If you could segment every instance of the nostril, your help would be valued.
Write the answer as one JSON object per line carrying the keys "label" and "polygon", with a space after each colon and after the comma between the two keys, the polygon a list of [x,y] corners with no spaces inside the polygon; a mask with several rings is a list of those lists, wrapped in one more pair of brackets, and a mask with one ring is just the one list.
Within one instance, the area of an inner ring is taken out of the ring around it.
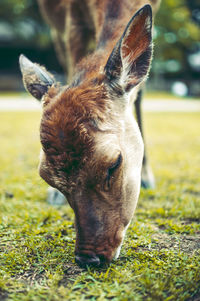
{"label": "nostril", "polygon": [[84,268],[88,266],[92,266],[96,267],[100,266],[101,262],[100,263],[100,258],[94,255],[91,256],[87,255],[83,254],[85,255],[76,255],[75,258],[76,263],[81,267]]}

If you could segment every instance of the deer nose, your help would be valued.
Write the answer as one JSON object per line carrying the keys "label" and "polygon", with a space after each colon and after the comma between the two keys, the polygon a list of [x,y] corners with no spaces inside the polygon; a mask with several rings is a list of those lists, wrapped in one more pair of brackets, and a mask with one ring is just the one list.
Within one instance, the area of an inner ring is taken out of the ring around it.
{"label": "deer nose", "polygon": [[101,262],[100,258],[98,256],[94,255],[93,255],[80,254],[75,256],[75,261],[80,267],[85,268],[88,266],[89,268],[89,266],[98,267],[100,266]]}

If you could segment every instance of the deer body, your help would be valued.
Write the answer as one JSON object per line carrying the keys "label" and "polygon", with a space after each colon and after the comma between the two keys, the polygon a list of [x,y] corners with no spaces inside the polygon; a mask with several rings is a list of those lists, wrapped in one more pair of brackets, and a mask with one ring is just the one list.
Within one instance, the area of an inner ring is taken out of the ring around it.
{"label": "deer body", "polygon": [[[20,59],[20,64],[26,89],[34,96],[43,101],[43,114],[41,122],[40,133],[42,148],[40,167],[40,174],[48,184],[56,188],[65,195],[75,214],[76,228],[76,261],[80,266],[93,265],[98,266],[104,262],[109,262],[118,256],[125,233],[135,210],[140,190],[141,172],[144,150],[143,140],[137,123],[132,115],[132,105],[148,73],[152,49],[151,32],[152,24],[151,7],[147,5],[141,8],[144,4],[151,4],[155,10],[159,1],[118,1],[114,0],[96,1],[92,0],[88,1],[65,1],[38,0],[46,20],[51,26],[61,61],[66,67],[70,81],[68,86],[60,87],[51,75],[44,68],[32,63],[22,55]],[[94,52],[85,57],[91,44],[93,38],[95,43]]]}
{"label": "deer body", "polygon": [[[50,26],[56,49],[61,63],[68,73],[68,82],[72,79],[73,75],[77,72],[76,65],[92,50],[94,50],[94,56],[91,57],[90,62],[87,58],[87,64],[96,63],[93,58],[99,59],[98,54],[101,56],[102,61],[98,61],[98,65],[104,66],[106,61],[112,50],[122,34],[127,24],[131,18],[140,8],[146,4],[150,4],[155,14],[159,6],[160,0],[105,0],[101,1],[95,0],[60,0],[56,1],[46,0],[38,0],[41,10],[46,21]],[[101,49],[103,52],[103,57],[101,54]]]}

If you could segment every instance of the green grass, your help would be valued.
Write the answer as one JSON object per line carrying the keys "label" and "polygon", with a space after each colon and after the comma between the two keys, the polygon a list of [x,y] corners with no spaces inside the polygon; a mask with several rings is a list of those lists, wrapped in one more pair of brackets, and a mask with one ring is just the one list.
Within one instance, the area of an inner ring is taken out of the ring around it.
{"label": "green grass", "polygon": [[0,91],[0,100],[12,97],[21,97],[25,98],[30,97],[25,91],[21,92],[11,91]]}
{"label": "green grass", "polygon": [[149,90],[145,91],[145,100],[146,100],[150,99],[155,101],[155,100],[159,101],[166,100],[173,100],[171,101],[183,100],[187,98],[188,99],[194,100],[197,98],[191,97],[183,97],[175,95],[172,93],[164,91],[154,91]]}
{"label": "green grass", "polygon": [[47,185],[40,179],[37,170],[39,151],[39,125],[40,113],[8,113],[0,112],[1,125],[0,130],[1,151],[0,164],[0,300],[30,301],[85,300],[190,300],[198,300],[200,293],[200,155],[200,113],[145,113],[145,125],[148,148],[157,183],[156,190],[142,190],[134,219],[130,225],[120,257],[108,267],[103,269],[92,269],[85,271],[76,266],[73,255],[75,240],[75,233],[73,221],[73,213],[69,206],[57,207],[52,207],[45,202]]}

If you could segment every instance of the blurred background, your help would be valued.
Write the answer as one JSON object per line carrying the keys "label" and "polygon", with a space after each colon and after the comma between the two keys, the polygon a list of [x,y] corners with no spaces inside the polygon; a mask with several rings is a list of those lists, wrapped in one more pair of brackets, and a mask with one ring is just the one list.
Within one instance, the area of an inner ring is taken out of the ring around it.
{"label": "blurred background", "polygon": [[[148,82],[147,89],[151,91],[166,91],[181,96],[185,96],[200,97],[200,0],[163,0],[159,12],[156,17],[154,31],[154,41],[155,45],[154,56],[150,77]],[[18,58],[21,53],[25,54],[32,60],[40,63],[46,66],[48,70],[56,72],[58,77],[62,78],[63,74],[62,68],[57,61],[48,26],[42,20],[37,4],[36,0],[0,0],[0,93],[3,91],[23,91],[23,88],[18,63]]]}

